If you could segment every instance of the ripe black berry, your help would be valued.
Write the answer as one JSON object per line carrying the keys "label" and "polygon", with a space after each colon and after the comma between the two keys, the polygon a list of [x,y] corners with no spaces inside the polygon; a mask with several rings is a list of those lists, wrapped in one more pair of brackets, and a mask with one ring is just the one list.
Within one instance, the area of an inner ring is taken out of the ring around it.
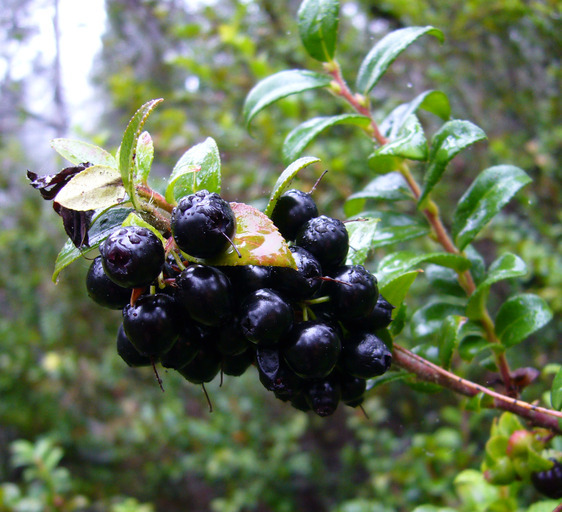
{"label": "ripe black berry", "polygon": [[140,354],[130,341],[125,333],[122,325],[120,325],[117,337],[117,353],[125,362],[130,367],[137,367],[150,366],[152,363],[150,357]]}
{"label": "ripe black berry", "polygon": [[395,308],[381,295],[379,295],[376,305],[369,313],[344,324],[350,330],[359,330],[373,332],[388,327],[392,320],[392,310]]}
{"label": "ripe black berry", "polygon": [[262,347],[258,346],[256,352],[256,364],[260,381],[265,388],[275,393],[276,397],[284,400],[293,398],[303,388],[303,380],[292,371],[281,356],[277,347]]}
{"label": "ripe black berry", "polygon": [[177,339],[180,333],[180,327],[178,323],[179,316],[175,300],[168,295],[157,293],[157,294],[141,296],[132,307],[129,303],[123,310],[123,325],[125,333],[140,354],[147,356],[156,360],[170,349]]}
{"label": "ripe black berry", "polygon": [[372,333],[349,333],[344,340],[339,365],[341,370],[355,377],[367,379],[384,374],[390,366],[392,359],[390,352],[383,341]]}
{"label": "ripe black berry", "polygon": [[295,243],[313,254],[318,260],[321,266],[325,270],[342,265],[345,261],[349,247],[349,237],[345,225],[340,220],[323,215],[311,219],[303,225],[296,236]]}
{"label": "ripe black berry", "polygon": [[341,397],[341,389],[338,379],[332,375],[322,379],[317,379],[309,381],[304,394],[308,404],[313,411],[318,415],[322,417],[328,416],[334,413],[337,407]]}
{"label": "ripe black berry", "polygon": [[180,334],[177,340],[173,345],[161,358],[160,362],[163,367],[179,370],[194,359],[201,346],[203,336],[201,332],[201,328],[193,323],[184,319]]}
{"label": "ripe black berry", "polygon": [[352,403],[363,398],[366,388],[366,380],[361,378],[354,377],[342,372],[338,372],[339,381],[341,388],[341,399],[345,404]]}
{"label": "ripe black berry", "polygon": [[311,253],[298,246],[292,246],[290,248],[298,270],[286,267],[272,267],[272,273],[271,286],[280,291],[290,299],[295,300],[302,300],[312,297],[321,286],[322,269],[318,261]]}
{"label": "ripe black berry", "polygon": [[242,298],[250,293],[262,288],[270,288],[271,271],[272,267],[255,265],[241,265],[239,266],[225,266],[218,267],[230,280],[232,292],[236,297]]}
{"label": "ripe black berry", "polygon": [[249,349],[244,352],[237,354],[223,357],[221,369],[225,375],[234,376],[241,376],[250,367],[254,360],[254,350]]}
{"label": "ripe black berry", "polygon": [[531,474],[531,480],[534,486],[539,492],[548,497],[554,499],[562,498],[562,462],[551,459],[554,463],[553,467],[545,471],[537,472]]}
{"label": "ripe black berry", "polygon": [[271,219],[278,228],[282,236],[287,240],[294,240],[300,228],[309,220],[318,216],[318,211],[315,203],[310,194],[295,189],[291,189],[283,194],[278,200],[271,215]]}
{"label": "ripe black berry", "polygon": [[254,292],[248,295],[242,304],[239,311],[240,325],[242,332],[248,340],[254,343],[262,345],[271,345],[275,344],[288,332],[292,325],[293,321],[293,311],[291,307],[279,294],[272,290],[266,288]]}
{"label": "ripe black berry", "polygon": [[281,348],[283,356],[291,369],[299,376],[306,379],[316,379],[325,377],[334,369],[341,350],[341,342],[336,329],[332,325],[317,321],[306,321],[295,324],[284,340]]}
{"label": "ripe black berry", "polygon": [[337,318],[344,320],[353,320],[363,317],[372,311],[377,301],[379,295],[376,278],[361,265],[339,267],[331,276],[334,280],[325,283],[325,291],[330,297],[333,310]]}
{"label": "ripe black berry", "polygon": [[227,277],[220,271],[214,267],[194,264],[185,269],[176,279],[177,287],[176,296],[181,305],[185,308],[192,319],[204,325],[213,326],[219,325],[231,316],[232,306],[230,292],[230,284]]}
{"label": "ripe black berry", "polygon": [[104,271],[111,280],[120,286],[129,288],[146,286],[152,283],[160,273],[164,263],[165,255],[164,248],[159,238],[147,228],[135,226],[130,226],[117,229],[100,245],[100,251]]}
{"label": "ripe black berry", "polygon": [[209,193],[206,189],[182,198],[172,212],[171,225],[173,236],[179,248],[187,254],[200,258],[210,258],[218,255],[225,250],[234,234],[236,222],[234,214],[229,204],[216,193]]}
{"label": "ripe black berry", "polygon": [[221,359],[220,354],[210,347],[202,347],[197,353],[194,359],[186,365],[181,368],[179,372],[185,379],[194,384],[201,384],[209,382],[213,380],[220,370],[222,357]]}
{"label": "ripe black berry", "polygon": [[122,287],[118,285],[109,278],[103,269],[101,256],[97,256],[93,261],[88,271],[86,279],[86,285],[88,296],[99,305],[111,309],[117,309],[121,310],[129,301],[131,297],[131,289]]}

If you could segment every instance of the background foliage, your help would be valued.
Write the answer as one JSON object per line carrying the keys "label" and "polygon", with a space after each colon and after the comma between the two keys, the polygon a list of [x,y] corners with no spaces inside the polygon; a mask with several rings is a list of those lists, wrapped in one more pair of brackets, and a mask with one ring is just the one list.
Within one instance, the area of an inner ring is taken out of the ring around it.
{"label": "background foliage", "polygon": [[[116,512],[162,510],[259,510],[380,511],[409,510],[427,503],[425,510],[487,510],[499,499],[522,510],[540,498],[531,487],[503,489],[487,485],[479,471],[494,412],[466,412],[450,392],[422,396],[398,382],[377,388],[364,405],[370,419],[342,409],[326,421],[288,409],[255,386],[255,374],[209,386],[216,412],[209,414],[199,388],[186,385],[171,373],[164,375],[166,392],[162,395],[151,373],[126,369],[113,349],[120,313],[104,311],[87,300],[83,284],[87,260],[67,269],[55,287],[50,280],[57,249],[66,238],[51,209],[27,188],[24,169],[51,172],[63,162],[45,159],[49,138],[67,135],[70,127],[57,61],[35,60],[27,75],[11,74],[27,40],[33,36],[36,9],[52,3],[22,0],[8,4],[10,16],[1,17],[2,101],[0,120],[0,307],[0,479],[0,510],[111,510]],[[504,281],[492,289],[491,305],[497,308],[512,292],[533,292],[547,300],[555,320],[509,355],[511,365],[540,368],[542,375],[527,391],[533,397],[548,389],[553,376],[548,363],[561,361],[562,218],[560,211],[560,97],[560,8],[555,1],[475,0],[461,3],[381,1],[342,2],[338,51],[346,74],[353,76],[368,49],[390,30],[411,25],[432,25],[445,31],[445,45],[427,38],[401,55],[372,95],[379,117],[425,90],[438,87],[449,95],[456,118],[471,120],[486,131],[489,139],[455,160],[448,176],[432,193],[444,212],[451,211],[478,169],[507,161],[524,169],[534,180],[484,232],[477,245],[488,264],[507,251],[520,255],[529,268],[524,280]],[[306,118],[345,113],[327,92],[288,98],[259,114],[252,124],[252,139],[242,121],[242,106],[247,93],[260,79],[287,68],[320,69],[301,47],[296,21],[299,2],[217,0],[214,4],[172,1],[106,0],[107,25],[93,78],[104,109],[96,127],[86,134],[81,126],[71,127],[84,138],[114,149],[131,114],[149,98],[166,98],[151,117],[149,127],[157,149],[155,173],[164,177],[185,149],[211,136],[218,141],[223,163],[224,196],[262,206],[284,165],[281,148],[285,135]],[[344,199],[372,180],[365,163],[371,144],[343,125],[317,139],[308,149],[330,171],[315,194],[320,210],[341,217]],[[426,302],[432,290],[428,279],[418,279],[407,298],[413,309]],[[27,97],[39,82],[47,93],[42,105],[30,105]],[[306,170],[298,180],[298,187],[308,191],[318,175]],[[406,248],[428,252],[428,241],[423,239]],[[376,262],[400,246],[376,251]],[[405,331],[400,338],[404,345],[416,334]],[[485,498],[476,503],[471,496],[477,488]],[[431,131],[432,118],[422,118]]]}

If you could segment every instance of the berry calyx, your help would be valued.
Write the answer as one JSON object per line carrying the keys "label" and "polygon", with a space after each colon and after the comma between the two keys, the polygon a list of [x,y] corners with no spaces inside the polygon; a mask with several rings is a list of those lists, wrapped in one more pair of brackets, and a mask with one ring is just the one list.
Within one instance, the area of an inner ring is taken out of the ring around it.
{"label": "berry calyx", "polygon": [[211,193],[206,190],[202,190],[193,194],[183,197],[172,211],[171,222],[172,233],[177,246],[186,253],[197,258],[210,258],[217,256],[225,250],[230,243],[235,231],[236,221],[234,213],[229,204],[216,193]]}

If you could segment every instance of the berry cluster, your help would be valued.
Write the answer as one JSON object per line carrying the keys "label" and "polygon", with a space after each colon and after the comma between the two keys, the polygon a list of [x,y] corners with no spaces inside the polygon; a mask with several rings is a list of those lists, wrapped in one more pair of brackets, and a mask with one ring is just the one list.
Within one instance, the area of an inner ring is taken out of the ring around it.
{"label": "berry cluster", "polygon": [[531,480],[534,486],[539,492],[548,497],[553,499],[562,498],[562,462],[558,461],[555,459],[551,459],[554,465],[548,470],[537,472],[531,474]]}
{"label": "berry cluster", "polygon": [[201,191],[182,198],[171,214],[171,239],[165,248],[159,237],[148,228],[133,226],[118,228],[100,246],[100,256],[93,261],[87,276],[88,295],[98,304],[123,311],[123,322],[117,337],[117,352],[130,367],[154,366],[158,361],[163,367],[176,370],[188,381],[198,384],[209,382],[219,373],[239,377],[253,364],[257,368],[260,382],[278,398],[301,410],[311,410],[322,417],[332,414],[340,402],[353,407],[361,406],[368,379],[383,374],[391,364],[391,352],[375,332],[387,327],[391,320],[392,307],[379,293],[375,277],[361,265],[344,265],[350,245],[346,227],[340,220],[319,214],[311,195],[291,189],[279,198],[271,217],[283,237],[291,243],[290,249],[297,268],[248,265],[218,267],[192,262],[215,258],[228,248],[235,231],[236,219],[230,205],[217,194]]}

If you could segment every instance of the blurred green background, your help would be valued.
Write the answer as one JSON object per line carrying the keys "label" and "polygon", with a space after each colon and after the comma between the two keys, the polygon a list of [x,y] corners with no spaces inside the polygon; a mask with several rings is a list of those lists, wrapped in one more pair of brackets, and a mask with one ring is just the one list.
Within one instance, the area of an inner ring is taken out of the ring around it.
{"label": "blurred green background", "polygon": [[[282,169],[281,144],[289,129],[312,116],[342,113],[342,105],[326,92],[285,99],[256,117],[251,137],[241,122],[242,101],[255,82],[288,67],[321,70],[302,50],[295,21],[299,2],[264,0],[111,0],[91,2],[80,18],[69,0],[5,0],[0,19],[0,310],[0,511],[84,510],[121,512],[278,511],[308,510],[338,512],[409,511],[422,504],[467,511],[484,510],[485,500],[475,503],[455,476],[464,469],[478,469],[494,412],[469,413],[458,405],[463,401],[447,392],[423,396],[400,383],[381,387],[364,403],[368,419],[359,411],[340,408],[333,417],[321,419],[294,410],[265,393],[253,368],[244,376],[207,386],[215,409],[211,414],[200,389],[173,373],[163,373],[165,393],[161,392],[150,369],[128,369],[117,356],[114,343],[121,313],[103,310],[88,300],[83,282],[89,261],[81,261],[64,271],[57,285],[51,282],[53,263],[66,238],[58,217],[26,182],[26,169],[45,175],[66,166],[48,147],[53,137],[79,138],[115,150],[129,117],[143,102],[162,96],[165,100],[146,125],[155,140],[155,187],[186,149],[210,136],[217,140],[223,164],[223,195],[228,199],[261,205]],[[469,119],[485,130],[490,139],[456,160],[434,195],[445,217],[479,170],[502,161],[522,167],[534,180],[486,231],[478,244],[488,263],[507,249],[521,256],[530,268],[525,280],[503,284],[493,290],[496,303],[515,289],[541,294],[555,312],[555,321],[509,355],[513,366],[543,366],[562,359],[560,336],[562,302],[561,123],[561,5],[555,0],[471,0],[453,3],[440,0],[342,0],[338,57],[351,83],[366,52],[387,32],[408,25],[433,25],[445,31],[444,45],[424,39],[399,58],[373,93],[373,105],[380,118],[398,104],[430,88],[448,93],[456,119]],[[306,153],[322,158],[322,169],[304,171],[296,185],[308,191],[324,167],[330,171],[315,194],[321,211],[341,217],[344,199],[372,179],[365,161],[371,150],[369,140],[348,128],[339,128],[310,145]],[[413,304],[424,303],[431,292],[426,281],[419,279],[408,300]],[[517,490],[521,508],[539,499],[533,488]],[[530,398],[548,388],[546,376],[528,390]],[[426,251],[428,240],[407,246]],[[497,492],[475,480],[485,494]],[[400,343],[409,347],[408,332],[403,332]],[[431,134],[433,120],[421,118]]]}

